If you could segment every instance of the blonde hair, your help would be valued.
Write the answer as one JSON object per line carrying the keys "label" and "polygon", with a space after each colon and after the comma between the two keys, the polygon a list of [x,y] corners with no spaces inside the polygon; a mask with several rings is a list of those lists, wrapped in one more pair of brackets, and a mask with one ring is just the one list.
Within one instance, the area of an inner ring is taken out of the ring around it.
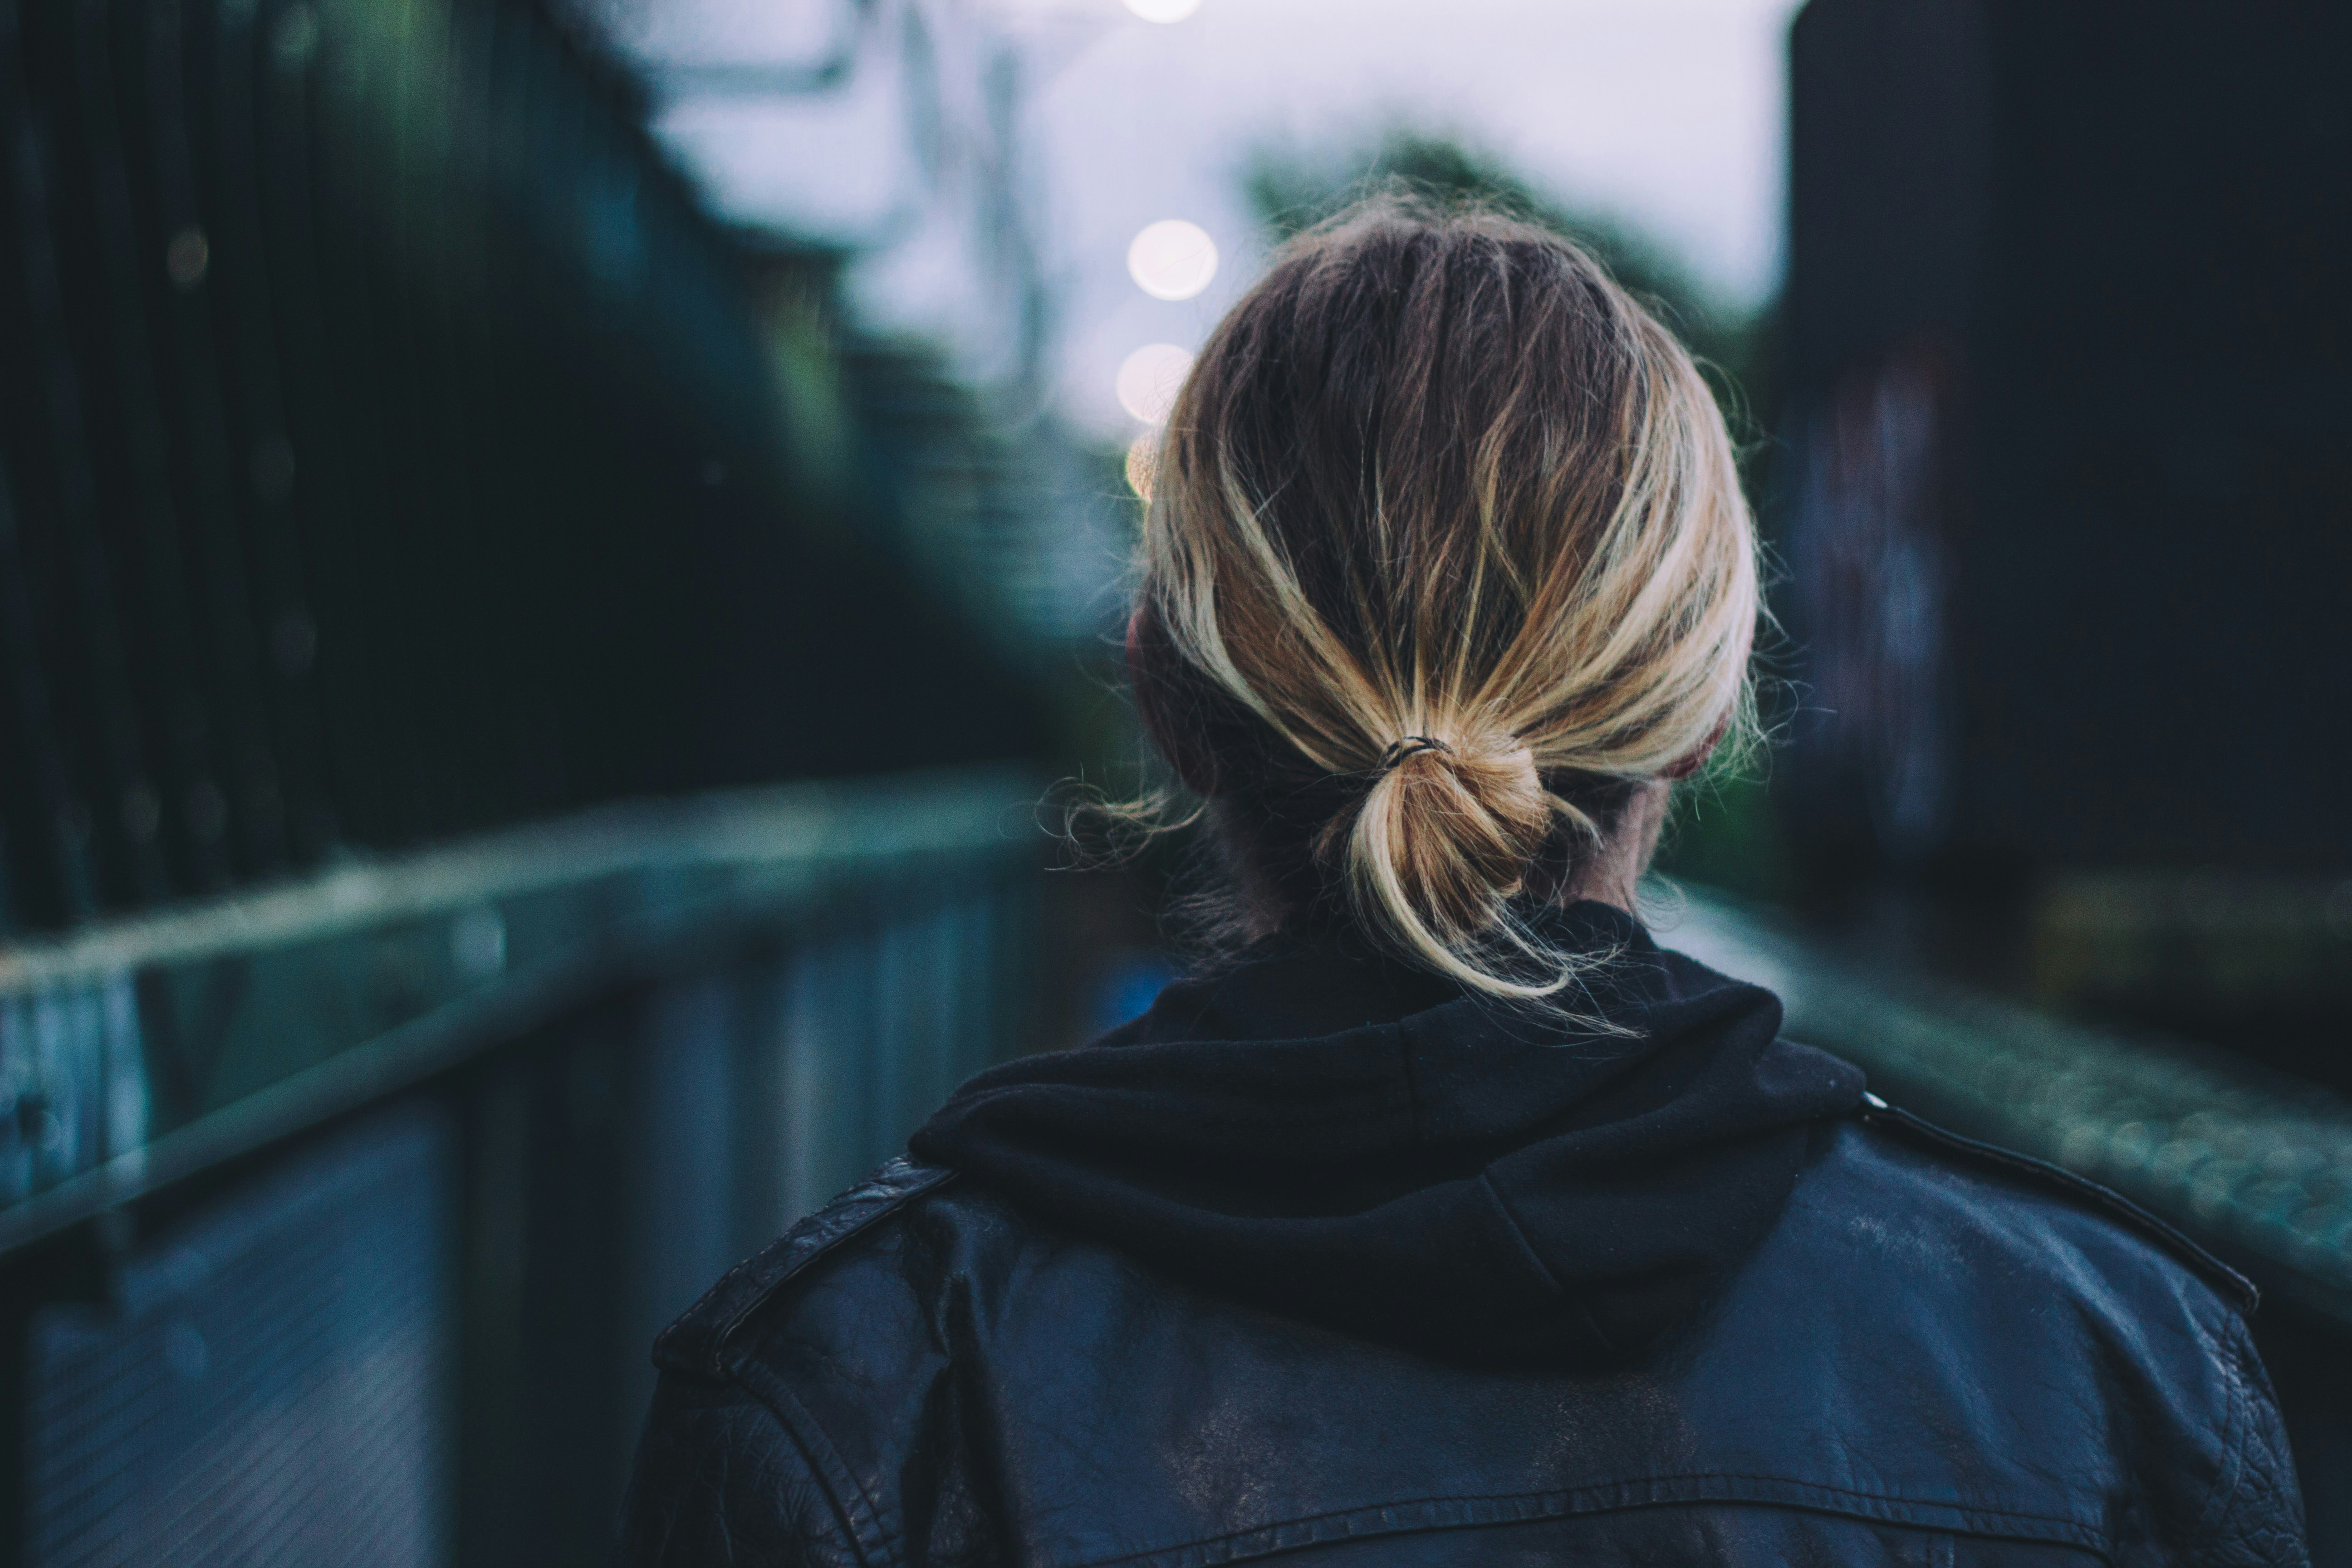
{"label": "blonde hair", "polygon": [[1189,374],[1163,437],[1145,519],[1140,593],[1129,650],[1138,697],[1154,737],[1261,871],[1296,900],[1339,901],[1359,930],[1394,954],[1498,997],[1548,997],[1575,976],[1577,957],[1548,950],[1522,917],[1528,900],[1556,895],[1633,788],[1752,725],[1747,661],[1759,610],[1755,538],[1724,419],[1687,353],[1590,255],[1553,233],[1488,213],[1426,209],[1387,198],[1297,237],[1221,323]]}

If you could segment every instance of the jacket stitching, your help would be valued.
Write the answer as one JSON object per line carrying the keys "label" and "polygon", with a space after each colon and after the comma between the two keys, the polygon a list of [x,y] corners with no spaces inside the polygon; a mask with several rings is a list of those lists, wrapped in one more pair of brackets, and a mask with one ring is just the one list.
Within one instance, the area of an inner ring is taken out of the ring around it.
{"label": "jacket stitching", "polygon": [[[897,1530],[885,1521],[883,1506],[856,1478],[813,1415],[803,1406],[782,1378],[748,1355],[729,1353],[730,1338],[774,1292],[824,1256],[914,1200],[948,1184],[956,1173],[940,1167],[926,1171],[909,1162],[892,1162],[921,1175],[907,1185],[877,1197],[846,1205],[851,1215],[787,1265],[714,1333],[709,1360],[712,1373],[737,1384],[767,1407],[792,1437],[845,1529],[850,1543],[863,1563],[889,1560]],[[749,1265],[740,1265],[728,1278],[730,1281]]]}
{"label": "jacket stitching", "polygon": [[2209,1527],[2234,1498],[2243,1482],[2246,1466],[2242,1444],[2252,1425],[2252,1394],[2242,1372],[2248,1333],[2242,1318],[2232,1313],[2227,1335],[2227,1353],[2216,1357],[2231,1393],[2222,1435],[2222,1464],[2198,1513],[2200,1531]]}
{"label": "jacket stitching", "polygon": [[[764,1248],[733,1267],[694,1304],[678,1321],[682,1322],[692,1319],[707,1304],[714,1304],[724,1300],[740,1281],[751,1277],[769,1256],[772,1249]],[[723,1368],[720,1357],[725,1333],[731,1331],[731,1321],[714,1341],[708,1361],[708,1370],[713,1376],[723,1376]],[[657,1338],[656,1355],[660,1351]]]}
{"label": "jacket stitching", "polygon": [[1899,1107],[1864,1108],[1855,1113],[1867,1126],[1892,1126],[1931,1142],[2050,1183],[2067,1194],[2106,1212],[2165,1247],[2200,1277],[2237,1299],[2242,1310],[2253,1311],[2259,1305],[2260,1290],[2253,1283],[2168,1221],[2126,1195],[2053,1163],[1953,1132]]}
{"label": "jacket stitching", "polygon": [[720,1325],[713,1336],[709,1363],[715,1374],[726,1375],[726,1352],[733,1334],[783,1285],[850,1238],[860,1234],[914,1198],[930,1192],[950,1181],[956,1173],[945,1168],[927,1171],[918,1182],[879,1198],[868,1200],[872,1206],[865,1213],[855,1215],[786,1265],[778,1274]]}
{"label": "jacket stitching", "polygon": [[[750,1395],[751,1402],[772,1422],[802,1462],[808,1479],[824,1495],[836,1532],[834,1539],[847,1546],[862,1563],[868,1561],[857,1540],[857,1527],[824,1474],[825,1457],[814,1452],[794,1422],[764,1397],[738,1382],[737,1387]],[[667,1562],[667,1535],[676,1526],[675,1515],[666,1529],[665,1554],[659,1560]]]}
{"label": "jacket stitching", "polygon": [[846,1529],[849,1542],[863,1564],[889,1561],[896,1531],[883,1521],[881,1506],[851,1472],[814,1416],[803,1406],[782,1379],[751,1358],[734,1357],[728,1370],[739,1385],[769,1408],[792,1436]]}
{"label": "jacket stitching", "polygon": [[[1186,1554],[1288,1530],[1450,1503],[1495,1506],[1527,1505],[1508,1523],[1691,1501],[1723,1501],[1803,1507],[1805,1503],[1732,1493],[1715,1497],[1703,1489],[1708,1481],[1751,1481],[1799,1494],[1824,1494],[1888,1506],[1853,1517],[1875,1518],[1933,1528],[1936,1521],[1892,1518],[1893,1511],[1929,1510],[1974,1521],[2055,1527],[2055,1531],[2032,1531],[2028,1539],[2057,1534],[2111,1561],[2112,1549],[2105,1531],[2078,1519],[1876,1493],[1771,1475],[1725,1471],[1709,1471],[1645,1478],[1561,1491],[1503,1494],[1441,1494],[1272,1521],[1241,1530],[1108,1558],[1088,1560],[1081,1568],[1118,1568],[1121,1564],[1182,1561]],[[1579,1508],[1575,1500],[1631,1488],[1674,1486],[1679,1483],[1700,1483],[1689,1495]],[[1255,1556],[1292,1550],[1328,1537],[1271,1542]],[[1428,1528],[1406,1524],[1377,1531],[1383,1534]],[[1970,1525],[1963,1532],[1977,1534],[2000,1533]],[[1506,1521],[1464,1521],[1468,1527]],[[1192,1561],[1203,1563],[1220,1560],[1206,1554]]]}

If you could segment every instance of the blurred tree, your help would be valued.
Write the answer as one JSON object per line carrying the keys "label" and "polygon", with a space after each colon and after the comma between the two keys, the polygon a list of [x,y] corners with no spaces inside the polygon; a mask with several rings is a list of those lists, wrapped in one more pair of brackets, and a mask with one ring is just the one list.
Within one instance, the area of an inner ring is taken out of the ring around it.
{"label": "blurred tree", "polygon": [[[1543,226],[1582,245],[1677,334],[1701,363],[1739,448],[1744,481],[1760,513],[1771,430],[1779,414],[1774,342],[1777,308],[1740,310],[1706,289],[1680,260],[1649,237],[1614,217],[1576,208],[1543,192],[1497,156],[1445,135],[1397,127],[1362,146],[1303,153],[1294,149],[1260,151],[1244,169],[1244,192],[1261,223],[1277,244],[1372,195],[1399,190],[1444,202],[1480,205]],[[1713,767],[1680,792],[1660,866],[1672,873],[1768,900],[1795,893],[1795,862],[1766,796],[1765,757]],[[1768,632],[1762,657],[1768,670],[1775,653]],[[1768,718],[1780,705],[1767,699]]]}

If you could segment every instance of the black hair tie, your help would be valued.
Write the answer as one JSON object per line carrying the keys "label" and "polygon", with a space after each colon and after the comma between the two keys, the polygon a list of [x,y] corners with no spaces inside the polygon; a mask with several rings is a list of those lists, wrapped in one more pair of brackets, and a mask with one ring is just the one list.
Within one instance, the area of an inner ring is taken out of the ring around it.
{"label": "black hair tie", "polygon": [[1454,748],[1436,737],[1423,734],[1405,737],[1391,744],[1383,754],[1375,772],[1384,773],[1393,769],[1409,757],[1423,752],[1435,752],[1452,754]]}

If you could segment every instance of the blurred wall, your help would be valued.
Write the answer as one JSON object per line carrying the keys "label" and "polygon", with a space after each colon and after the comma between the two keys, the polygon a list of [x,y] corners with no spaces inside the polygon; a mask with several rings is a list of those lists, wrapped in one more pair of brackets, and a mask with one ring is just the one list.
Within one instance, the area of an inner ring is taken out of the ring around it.
{"label": "blurred wall", "polygon": [[2352,819],[2341,808],[2352,743],[2352,641],[2342,634],[2343,584],[2352,574],[2352,124],[2336,68],[2352,47],[2352,20],[2338,9],[2275,4],[1812,0],[1793,28],[1787,603],[1803,696],[1787,782],[1810,847],[1847,860],[1994,875],[2062,865],[2202,865],[2268,872],[2352,867]]}

